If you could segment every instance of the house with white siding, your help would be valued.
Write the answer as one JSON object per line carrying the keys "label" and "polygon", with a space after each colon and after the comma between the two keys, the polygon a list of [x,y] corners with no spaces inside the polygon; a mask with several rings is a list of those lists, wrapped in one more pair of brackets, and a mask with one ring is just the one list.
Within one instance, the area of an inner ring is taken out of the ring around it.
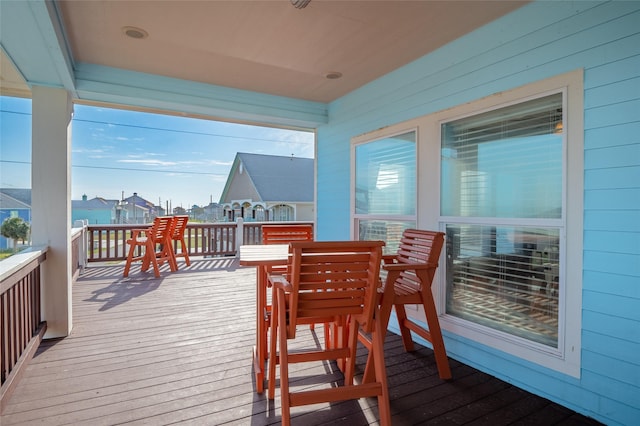
{"label": "house with white siding", "polygon": [[[312,1],[304,10],[294,10],[288,2],[238,2],[237,16],[284,20],[277,50],[241,49],[242,32],[220,22],[233,41],[204,43],[220,49],[213,58],[233,57],[236,66],[260,62],[260,76],[278,76],[266,90],[258,80],[238,71],[225,82],[210,83],[204,79],[226,70],[221,64],[204,67],[179,65],[189,73],[176,76],[171,62],[139,69],[127,59],[136,57],[136,46],[117,49],[119,61],[102,62],[109,49],[82,52],[82,26],[71,18],[91,21],[92,2],[82,2],[85,14],[71,2],[1,2],[2,50],[28,84],[28,92],[11,92],[31,97],[33,104],[33,165],[42,177],[33,181],[33,243],[48,243],[54,252],[45,279],[56,288],[43,307],[50,337],[63,337],[71,331],[71,276],[64,268],[69,241],[68,192],[69,158],[68,126],[74,102],[117,105],[129,108],[280,126],[310,129],[316,133],[314,218],[316,237],[321,240],[385,238],[390,246],[402,228],[413,227],[442,230],[448,237],[434,288],[448,356],[609,425],[635,425],[640,421],[640,161],[640,1],[423,2],[373,2],[358,14],[388,6],[377,25],[389,29],[404,26],[390,21],[404,6],[425,23],[375,46],[379,55],[361,54],[369,39],[355,17],[322,33],[320,22],[337,7],[344,15],[357,12],[353,2]],[[341,55],[345,62],[382,61],[353,76],[337,63],[321,64],[330,80],[315,80],[305,72],[347,41],[360,40],[360,48]],[[153,40],[153,12],[143,13],[136,4],[129,15],[150,28],[146,53],[167,45]],[[437,38],[442,43],[389,69],[384,67],[392,57]],[[448,27],[425,28],[446,16],[447,7],[458,8]],[[302,21],[305,29],[293,34],[284,24],[288,19]],[[285,40],[305,47],[285,59]],[[509,5],[484,22],[470,22],[490,10]],[[206,19],[223,17],[226,5]],[[467,25],[461,33],[454,33],[455,24]],[[427,3],[439,9],[426,13]],[[410,314],[421,319],[420,310]]]}
{"label": "house with white siding", "polygon": [[219,203],[223,207],[225,220],[232,221],[241,216],[245,221],[312,221],[314,217],[314,159],[260,154],[237,153],[231,168],[224,188]]}

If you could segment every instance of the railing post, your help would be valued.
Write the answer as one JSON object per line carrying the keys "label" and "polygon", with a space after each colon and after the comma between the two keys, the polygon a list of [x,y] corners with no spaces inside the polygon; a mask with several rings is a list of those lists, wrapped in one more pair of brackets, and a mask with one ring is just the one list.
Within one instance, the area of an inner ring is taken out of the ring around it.
{"label": "railing post", "polygon": [[236,220],[237,227],[236,228],[236,257],[239,256],[239,246],[243,244],[244,244],[244,221],[242,217],[238,217]]}
{"label": "railing post", "polygon": [[88,220],[84,219],[85,220],[78,220],[74,221],[73,228],[82,228],[81,234],[80,241],[78,245],[78,261],[80,268],[81,272],[83,272],[87,264],[88,260],[87,234]]}

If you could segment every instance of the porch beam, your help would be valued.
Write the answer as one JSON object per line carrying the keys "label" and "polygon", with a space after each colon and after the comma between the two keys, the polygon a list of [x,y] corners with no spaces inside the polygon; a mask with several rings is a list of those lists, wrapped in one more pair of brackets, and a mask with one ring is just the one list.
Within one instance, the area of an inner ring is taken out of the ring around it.
{"label": "porch beam", "polygon": [[90,103],[100,103],[122,105],[143,109],[172,112],[185,116],[206,117],[230,121],[249,122],[306,129],[315,128],[328,122],[328,109],[327,104],[237,89],[149,74],[85,63],[77,63],[75,72],[78,100]]}

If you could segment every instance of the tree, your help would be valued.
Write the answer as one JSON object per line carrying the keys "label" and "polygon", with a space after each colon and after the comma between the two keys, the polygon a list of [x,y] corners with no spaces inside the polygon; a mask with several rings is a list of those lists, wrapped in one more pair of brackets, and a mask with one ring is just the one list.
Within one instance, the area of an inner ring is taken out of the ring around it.
{"label": "tree", "polygon": [[30,228],[29,224],[19,217],[11,217],[4,220],[0,228],[0,234],[5,237],[13,240],[13,247],[14,251],[17,251],[17,244],[18,240],[22,240],[24,244],[24,242],[27,238],[29,234]]}

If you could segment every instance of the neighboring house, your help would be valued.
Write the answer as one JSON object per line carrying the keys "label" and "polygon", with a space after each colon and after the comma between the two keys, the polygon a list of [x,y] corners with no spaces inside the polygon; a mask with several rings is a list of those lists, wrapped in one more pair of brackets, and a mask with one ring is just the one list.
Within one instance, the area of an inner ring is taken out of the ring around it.
{"label": "neighboring house", "polygon": [[218,203],[210,202],[207,206],[203,207],[204,215],[204,220],[210,222],[215,222],[224,220],[224,208]]}
{"label": "neighboring house", "polygon": [[77,220],[86,220],[88,225],[101,224],[112,224],[117,223],[119,202],[118,200],[109,200],[99,197],[88,200],[86,195],[82,195],[82,200],[72,200],[72,224]]}
{"label": "neighboring house", "polygon": [[221,196],[220,203],[224,209],[224,216],[228,222],[240,217],[247,221],[314,221],[314,159],[304,158],[244,153],[237,153]]}
{"label": "neighboring house", "polygon": [[[31,223],[31,208],[30,204],[31,200],[31,189],[26,189],[0,188],[0,224],[6,219],[12,217],[19,217],[29,224]],[[11,248],[13,243],[8,239],[0,235],[0,249],[6,249]]]}
{"label": "neighboring house", "polygon": [[123,210],[126,211],[126,222],[120,222],[123,223],[142,224],[151,222],[157,216],[162,216],[166,213],[164,209],[139,196],[135,191],[132,196],[123,199],[121,205]]}

